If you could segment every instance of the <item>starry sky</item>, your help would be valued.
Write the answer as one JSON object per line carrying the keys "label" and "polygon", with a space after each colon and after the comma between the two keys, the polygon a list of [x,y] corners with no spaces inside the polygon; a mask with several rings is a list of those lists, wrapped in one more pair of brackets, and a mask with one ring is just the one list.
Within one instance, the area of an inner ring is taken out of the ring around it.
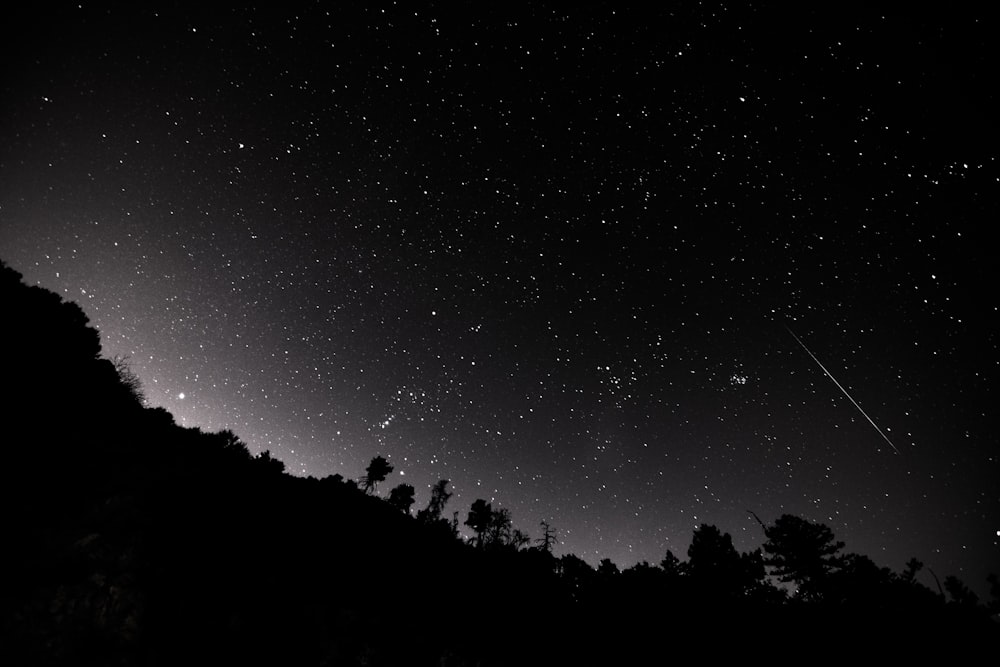
{"label": "starry sky", "polygon": [[358,477],[375,454],[387,457],[396,469],[380,489],[411,482],[423,507],[437,478],[450,478],[461,518],[479,496],[511,510],[516,524],[538,538],[541,519],[558,529],[559,552],[629,564],[685,552],[694,526],[707,521],[732,534],[738,549],[754,549],[764,538],[748,509],[769,521],[786,512],[826,523],[853,549],[899,571],[911,555],[980,589],[987,571],[1000,571],[1000,465],[994,409],[998,368],[998,299],[994,267],[998,182],[994,26],[977,16],[854,8],[752,7],[667,3],[660,9],[415,5],[286,4],[282,9],[150,6],[110,10],[87,4],[29,10],[4,22],[0,70],[0,256],[27,278],[80,303],[102,334],[105,355],[129,355],[152,405],[165,406],[184,425],[233,430],[256,452],[269,449],[297,475]]}

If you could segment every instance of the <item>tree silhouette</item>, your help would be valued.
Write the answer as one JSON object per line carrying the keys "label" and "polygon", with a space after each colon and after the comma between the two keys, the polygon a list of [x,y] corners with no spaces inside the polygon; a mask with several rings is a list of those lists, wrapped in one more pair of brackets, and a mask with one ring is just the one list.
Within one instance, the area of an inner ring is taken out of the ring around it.
{"label": "tree silhouette", "polygon": [[987,603],[987,607],[991,613],[995,614],[1000,613],[1000,578],[994,573],[990,573],[987,577],[987,581],[989,585],[990,596],[991,600]]}
{"label": "tree silhouette", "polygon": [[[744,596],[753,586],[754,573],[751,562],[742,558],[733,545],[730,534],[721,532],[715,525],[702,524],[695,531],[689,548],[687,569],[693,581],[705,593],[717,596]],[[761,569],[761,579],[764,573]]]}
{"label": "tree silhouette", "polygon": [[740,554],[740,572],[739,585],[743,596],[755,596],[765,600],[775,600],[784,597],[785,591],[777,589],[768,583],[765,561],[761,549],[759,548],[751,552]]}
{"label": "tree silhouette", "polygon": [[368,493],[374,493],[378,483],[384,481],[394,468],[388,463],[386,459],[380,456],[376,456],[371,461],[366,469],[366,474],[362,480],[365,492]]}
{"label": "tree silhouette", "polygon": [[681,577],[686,571],[686,567],[684,563],[670,550],[668,549],[663,560],[661,561],[660,566],[664,573],[670,578]]}
{"label": "tree silhouette", "polygon": [[782,582],[796,584],[800,594],[806,597],[817,596],[825,579],[842,562],[838,553],[844,546],[843,542],[835,541],[832,531],[824,524],[816,523],[791,515],[785,514],[778,518],[773,525],[765,527],[766,541],[763,546],[765,561]]}
{"label": "tree silhouette", "polygon": [[978,596],[961,581],[960,579],[953,575],[948,575],[944,581],[944,587],[951,598],[953,603],[963,607],[975,607],[978,603]]}
{"label": "tree silhouette", "polygon": [[271,455],[270,450],[266,450],[253,459],[261,470],[265,470],[269,474],[282,474],[285,470],[285,463],[281,460]]}
{"label": "tree silhouette", "polygon": [[531,543],[531,539],[529,535],[520,529],[514,528],[511,532],[507,545],[511,547],[515,550],[519,550]]}
{"label": "tree silhouette", "polygon": [[425,522],[431,522],[441,519],[445,506],[453,494],[447,488],[451,480],[441,479],[432,487],[430,500],[426,508],[418,512],[417,518]]}
{"label": "tree silhouette", "polygon": [[483,545],[483,537],[485,533],[490,526],[493,512],[491,505],[482,499],[477,499],[473,503],[465,523],[468,526],[475,532],[475,546],[480,549]]}
{"label": "tree silhouette", "polygon": [[612,577],[619,574],[620,571],[618,566],[608,558],[605,558],[600,561],[596,572],[603,577]]}
{"label": "tree silhouette", "polygon": [[555,571],[570,598],[579,601],[586,593],[591,583],[596,577],[596,572],[588,563],[572,553],[567,553],[556,560]]}
{"label": "tree silhouette", "polygon": [[540,523],[543,529],[543,536],[537,540],[544,552],[551,553],[556,542],[556,530],[547,522],[543,520]]}
{"label": "tree silhouette", "polygon": [[510,543],[512,536],[512,516],[510,510],[506,508],[498,508],[491,513],[489,524],[486,533],[486,541],[487,545],[497,547],[506,545]]}
{"label": "tree silhouette", "polygon": [[917,573],[922,569],[924,565],[921,561],[914,557],[912,557],[906,564],[906,568],[901,576],[902,580],[906,582],[911,583],[915,581]]}
{"label": "tree silhouette", "polygon": [[476,534],[474,542],[477,548],[511,548],[517,550],[530,543],[530,537],[522,531],[514,527],[510,510],[503,508],[493,509],[489,503],[482,499],[477,499],[471,507],[465,522]]}
{"label": "tree silhouette", "polygon": [[206,440],[214,443],[218,448],[220,458],[231,463],[233,465],[241,465],[253,459],[253,458],[246,446],[239,438],[236,434],[229,430],[223,430],[216,433],[205,434]]}
{"label": "tree silhouette", "polygon": [[410,514],[410,509],[415,500],[414,496],[415,490],[413,486],[408,484],[401,484],[391,489],[388,499],[389,504],[406,514]]}
{"label": "tree silhouette", "polygon": [[702,523],[694,532],[688,551],[688,565],[691,575],[695,577],[712,577],[723,571],[735,569],[739,556],[733,545],[731,536],[727,533],[723,534],[716,526]]}

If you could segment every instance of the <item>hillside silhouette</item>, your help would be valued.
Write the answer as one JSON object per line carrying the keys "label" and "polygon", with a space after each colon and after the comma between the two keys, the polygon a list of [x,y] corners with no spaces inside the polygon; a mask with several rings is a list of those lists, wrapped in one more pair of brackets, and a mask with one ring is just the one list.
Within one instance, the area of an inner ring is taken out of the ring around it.
{"label": "hillside silhouette", "polygon": [[0,662],[7,665],[153,664],[417,665],[664,664],[689,654],[704,659],[764,652],[777,662],[877,646],[898,656],[997,646],[998,583],[991,577],[993,600],[980,601],[961,580],[949,576],[933,589],[921,583],[916,558],[900,574],[881,567],[863,555],[846,553],[828,527],[788,515],[761,521],[761,548],[739,554],[730,535],[709,524],[697,527],[685,559],[667,551],[659,564],[641,563],[623,570],[607,559],[595,568],[573,554],[553,554],[559,528],[546,525],[535,539],[515,526],[510,511],[478,499],[469,507],[452,507],[447,479],[435,485],[428,506],[414,509],[414,487],[378,488],[393,467],[381,456],[373,458],[362,480],[295,478],[267,451],[255,457],[233,432],[209,433],[179,426],[165,409],[146,407],[141,385],[124,359],[102,359],[99,336],[80,307],[43,288],[25,285],[17,271],[0,264],[4,381],[4,458],[0,478],[5,515],[0,602]]}

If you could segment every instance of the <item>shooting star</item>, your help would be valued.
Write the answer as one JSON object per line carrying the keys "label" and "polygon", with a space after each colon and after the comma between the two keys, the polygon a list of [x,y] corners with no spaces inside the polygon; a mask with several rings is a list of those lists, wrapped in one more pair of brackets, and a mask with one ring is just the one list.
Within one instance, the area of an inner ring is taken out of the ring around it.
{"label": "shooting star", "polygon": [[785,327],[792,336],[831,380],[850,401],[880,435],[892,448],[897,454],[901,454],[900,450],[896,447],[882,430],[871,418],[827,369],[796,334],[786,325]]}

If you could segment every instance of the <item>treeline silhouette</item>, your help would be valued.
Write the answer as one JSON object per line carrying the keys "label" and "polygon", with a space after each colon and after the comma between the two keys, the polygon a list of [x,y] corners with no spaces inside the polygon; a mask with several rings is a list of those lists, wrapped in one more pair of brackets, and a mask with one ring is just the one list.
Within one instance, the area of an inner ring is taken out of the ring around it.
{"label": "treeline silhouette", "polygon": [[454,665],[667,663],[693,650],[704,659],[767,650],[773,660],[875,642],[895,652],[922,653],[939,642],[953,652],[957,647],[996,646],[999,589],[991,576],[992,600],[984,602],[954,576],[931,588],[917,579],[923,565],[914,559],[898,574],[843,549],[828,527],[787,514],[762,525],[762,548],[739,554],[730,536],[710,524],[696,528],[685,561],[668,550],[659,564],[640,563],[622,571],[608,559],[595,568],[573,554],[555,556],[558,530],[544,523],[536,540],[514,526],[510,511],[477,498],[467,510],[450,509],[449,481],[439,480],[426,507],[413,511],[416,490],[406,483],[379,494],[393,466],[376,456],[361,479],[292,477],[268,451],[254,457],[235,434],[179,427],[165,409],[146,407],[141,385],[125,359],[102,359],[99,336],[79,307],[42,288],[26,286],[17,272],[2,264],[0,280],[5,361],[2,486],[4,515],[0,601],[0,664],[279,664]]}

